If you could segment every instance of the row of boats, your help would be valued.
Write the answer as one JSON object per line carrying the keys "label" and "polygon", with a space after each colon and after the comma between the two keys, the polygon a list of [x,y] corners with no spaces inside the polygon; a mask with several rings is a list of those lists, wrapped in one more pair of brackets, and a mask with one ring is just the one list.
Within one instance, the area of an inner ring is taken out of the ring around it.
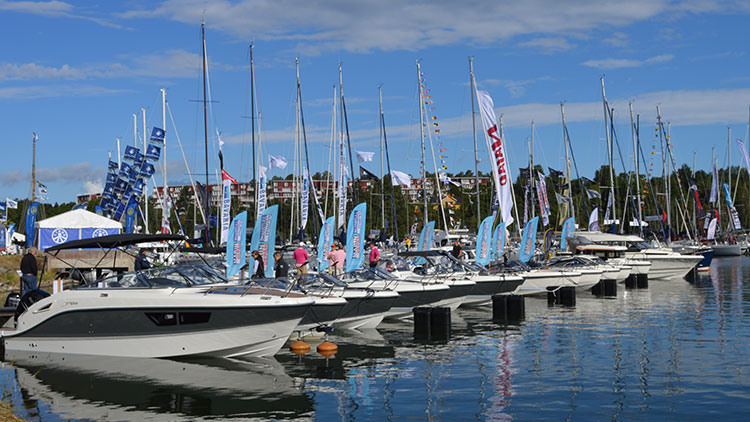
{"label": "row of boats", "polygon": [[[456,258],[447,250],[384,252],[381,266],[362,268],[337,276],[315,272],[297,275],[292,279],[228,279],[204,257],[173,260],[171,265],[146,270],[115,274],[50,295],[40,290],[29,292],[21,299],[13,322],[0,330],[0,336],[6,358],[14,352],[160,358],[198,356],[227,357],[262,357],[276,354],[289,338],[314,331],[319,327],[354,329],[374,328],[386,318],[408,318],[417,306],[444,306],[454,310],[460,306],[482,306],[490,303],[494,295],[543,295],[561,287],[573,287],[582,291],[589,290],[603,280],[622,282],[632,276],[646,276],[653,280],[680,278],[695,268],[704,256],[679,253],[668,249],[634,248],[636,239],[599,233],[592,236],[587,233],[577,236],[576,254],[560,254],[539,264],[493,262],[487,267]],[[147,241],[180,240],[176,235],[115,235],[90,240],[88,247],[107,245],[120,248]],[[72,245],[60,245],[55,249],[86,248],[84,240]],[[470,260],[471,250],[465,254]]]}

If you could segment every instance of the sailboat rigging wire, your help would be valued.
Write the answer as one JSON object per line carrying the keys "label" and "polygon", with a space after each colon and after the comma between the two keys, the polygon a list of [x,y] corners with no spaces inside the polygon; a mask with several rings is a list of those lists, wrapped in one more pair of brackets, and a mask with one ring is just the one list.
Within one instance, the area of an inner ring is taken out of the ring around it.
{"label": "sailboat rigging wire", "polygon": [[[187,162],[183,147],[182,148],[181,140],[174,121],[172,113],[171,108],[167,102],[167,108],[177,141],[186,167],[192,189],[193,189],[194,197],[200,211],[203,220],[203,224],[207,224],[206,219],[205,213],[200,200],[200,196],[197,191],[190,169]],[[158,196],[158,190],[154,190],[156,191]],[[208,189],[208,186],[205,187]],[[205,193],[208,195],[208,192]]]}

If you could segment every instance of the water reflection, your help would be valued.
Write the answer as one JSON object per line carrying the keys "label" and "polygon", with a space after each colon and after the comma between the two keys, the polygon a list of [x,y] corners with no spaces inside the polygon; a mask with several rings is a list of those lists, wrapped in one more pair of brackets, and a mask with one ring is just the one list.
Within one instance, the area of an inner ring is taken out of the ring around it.
{"label": "water reflection", "polygon": [[313,351],[300,356],[284,350],[271,361],[201,361],[197,362],[110,360],[86,357],[62,360],[49,357],[19,360],[9,378],[22,387],[13,398],[30,420],[86,419],[90,420],[299,419],[334,420],[541,420],[683,420],[719,416],[725,419],[743,419],[750,411],[750,364],[744,357],[750,354],[750,271],[750,259],[715,259],[709,274],[701,274],[693,280],[652,281],[648,289],[620,290],[616,299],[602,299],[579,293],[575,308],[547,307],[546,299],[526,299],[526,320],[512,326],[492,323],[490,307],[460,310],[452,315],[452,336],[448,342],[415,342],[412,322],[386,322],[373,331],[335,331],[330,339],[340,347],[334,355],[325,357]]}
{"label": "water reflection", "polygon": [[62,418],[99,420],[105,415],[108,420],[194,420],[198,417],[215,415],[232,416],[250,415],[262,419],[295,418],[312,414],[313,403],[309,395],[299,388],[278,362],[272,359],[264,359],[243,361],[223,359],[192,361],[153,359],[116,358],[87,356],[16,354],[8,357],[15,367],[15,376],[25,408],[37,401],[53,404],[53,412]]}

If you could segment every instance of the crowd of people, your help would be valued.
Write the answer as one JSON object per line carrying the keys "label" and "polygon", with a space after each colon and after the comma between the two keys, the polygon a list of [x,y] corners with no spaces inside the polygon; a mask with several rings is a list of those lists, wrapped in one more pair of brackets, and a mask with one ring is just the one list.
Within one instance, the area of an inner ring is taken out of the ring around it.
{"label": "crowd of people", "polygon": [[[345,272],[346,258],[346,252],[344,246],[338,243],[333,243],[323,259],[328,260],[328,272],[335,276],[341,275]],[[293,251],[292,256],[297,274],[308,274],[309,256],[304,243],[300,242],[297,248]],[[282,252],[276,251],[273,255],[273,263],[268,265],[273,265],[274,275],[275,278],[286,278],[289,274],[289,264],[284,260]],[[250,253],[253,258],[253,263],[252,278],[266,278],[265,266],[262,257],[258,251],[255,250]],[[380,252],[375,241],[369,243],[368,263],[370,268],[378,267],[380,261]]]}

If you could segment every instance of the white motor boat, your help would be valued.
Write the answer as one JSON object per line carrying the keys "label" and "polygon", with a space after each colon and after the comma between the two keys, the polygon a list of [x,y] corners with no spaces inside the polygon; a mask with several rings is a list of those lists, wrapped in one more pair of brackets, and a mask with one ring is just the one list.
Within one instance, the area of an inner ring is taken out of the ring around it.
{"label": "white motor boat", "polygon": [[318,298],[336,298],[345,301],[345,305],[328,324],[338,328],[347,329],[364,329],[375,328],[383,320],[385,316],[398,299],[399,295],[396,291],[388,290],[376,290],[361,288],[356,288],[345,283],[333,276],[325,273],[310,273],[297,276],[294,284],[294,288],[307,295]]}
{"label": "white motor boat", "polygon": [[404,318],[412,316],[414,307],[425,306],[439,306],[451,288],[444,284],[428,284],[401,279],[396,277],[391,273],[380,268],[361,268],[338,277],[350,287],[378,291],[394,291],[399,295],[386,314],[385,318]]}
{"label": "white motor boat", "polygon": [[223,279],[207,267],[177,266],[119,274],[69,290],[64,290],[51,296],[40,290],[34,290],[23,297],[19,305],[15,327],[0,330],[0,335],[6,351],[99,355],[106,356],[159,358],[197,356],[229,357],[242,356],[255,357],[272,356],[281,348],[313,302],[311,298],[273,289],[220,285]]}

